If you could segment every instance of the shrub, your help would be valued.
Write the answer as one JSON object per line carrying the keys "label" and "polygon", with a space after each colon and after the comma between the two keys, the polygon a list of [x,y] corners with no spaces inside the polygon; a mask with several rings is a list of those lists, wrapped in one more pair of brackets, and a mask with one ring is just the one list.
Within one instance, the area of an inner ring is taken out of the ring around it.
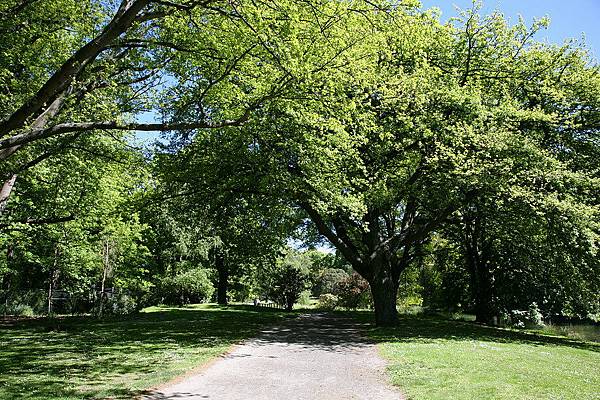
{"label": "shrub", "polygon": [[0,294],[0,298],[2,302],[0,306],[0,314],[20,316],[31,316],[44,314],[47,310],[47,293],[43,290],[16,290],[14,291],[2,291]]}
{"label": "shrub", "polygon": [[310,290],[303,290],[299,295],[297,303],[301,305],[306,306],[310,304],[310,297],[311,293]]}
{"label": "shrub", "polygon": [[338,296],[335,295],[330,293],[324,293],[326,294],[321,294],[319,297],[318,308],[324,310],[334,310],[338,305],[339,300]]}
{"label": "shrub", "polygon": [[316,296],[326,293],[335,293],[338,289],[338,285],[343,281],[349,277],[348,273],[342,269],[336,268],[327,268],[320,274],[316,280],[315,285],[313,289]]}
{"label": "shrub", "polygon": [[344,307],[349,309],[366,308],[370,308],[372,303],[370,288],[368,282],[357,273],[355,272],[339,283],[335,295],[339,298],[338,306]]}
{"label": "shrub", "polygon": [[0,306],[0,314],[16,316],[33,317],[35,314],[33,309],[31,306],[23,304],[17,304],[13,303],[6,306],[4,305]]}
{"label": "shrub", "polygon": [[542,315],[536,303],[534,302],[529,306],[528,310],[511,310],[509,317],[511,325],[518,328],[538,328],[544,326]]}
{"label": "shrub", "polygon": [[529,323],[533,325],[535,327],[542,327],[544,326],[543,317],[541,313],[537,304],[537,303],[533,302],[530,306],[528,310],[528,317]]}
{"label": "shrub", "polygon": [[124,293],[120,293],[113,296],[106,301],[104,311],[105,313],[115,315],[127,315],[136,312],[138,308],[137,303],[133,297]]}
{"label": "shrub", "polygon": [[164,277],[155,289],[158,297],[161,303],[169,305],[183,305],[193,303],[199,303],[204,302],[211,298],[214,288],[209,278],[208,270],[200,268],[196,268],[178,274],[173,277]]}

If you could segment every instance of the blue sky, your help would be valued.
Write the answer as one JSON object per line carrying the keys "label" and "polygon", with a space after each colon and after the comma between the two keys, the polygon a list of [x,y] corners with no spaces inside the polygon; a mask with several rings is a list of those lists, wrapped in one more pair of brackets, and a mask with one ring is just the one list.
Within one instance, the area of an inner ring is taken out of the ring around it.
{"label": "blue sky", "polygon": [[[535,17],[549,16],[551,20],[550,28],[538,35],[538,40],[547,40],[554,43],[561,43],[568,38],[574,38],[579,39],[585,33],[587,43],[596,59],[600,58],[600,0],[485,0],[483,3],[484,7],[482,13],[488,13],[496,9],[503,12],[506,17],[516,22],[520,13],[529,24]],[[462,9],[471,8],[472,0],[420,0],[425,8],[438,7],[442,12],[442,20],[446,20],[451,17],[457,15],[455,5]]]}

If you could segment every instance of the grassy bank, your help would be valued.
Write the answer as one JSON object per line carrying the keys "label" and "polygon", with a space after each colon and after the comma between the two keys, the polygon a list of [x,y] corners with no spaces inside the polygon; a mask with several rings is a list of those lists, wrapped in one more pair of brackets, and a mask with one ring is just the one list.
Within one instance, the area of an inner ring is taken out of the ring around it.
{"label": "grassy bank", "polygon": [[57,320],[38,320],[7,323],[0,326],[0,399],[46,399],[131,398],[144,389],[163,383],[205,362],[226,351],[231,345],[256,333],[260,327],[284,318],[281,312],[265,310],[257,312],[252,308],[243,306],[224,308],[208,305],[202,305],[185,308],[163,308],[153,307],[138,315],[120,319],[98,320],[87,318],[68,318]]}
{"label": "grassy bank", "polygon": [[[511,400],[526,399],[539,399],[583,400],[600,399],[600,344],[505,329],[486,327],[467,322],[450,321],[439,318],[417,317],[402,317],[400,326],[388,329],[374,329],[369,333],[379,344],[381,354],[390,362],[388,370],[393,384],[399,386],[409,399],[421,400],[448,399],[458,400],[477,399]],[[358,318],[369,318],[363,315]]]}

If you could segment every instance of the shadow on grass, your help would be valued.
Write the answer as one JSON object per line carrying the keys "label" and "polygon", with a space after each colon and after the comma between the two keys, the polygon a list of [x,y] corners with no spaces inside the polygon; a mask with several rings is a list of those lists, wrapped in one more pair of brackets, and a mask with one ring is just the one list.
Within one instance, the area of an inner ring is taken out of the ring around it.
{"label": "shadow on grass", "polygon": [[[134,316],[101,320],[79,317],[50,320],[15,321],[0,327],[0,398],[28,399],[132,398],[142,393],[136,389],[151,386],[172,376],[163,372],[170,364],[183,358],[210,357],[219,353],[232,344],[255,335],[262,330],[255,343],[279,342],[329,351],[350,351],[372,342],[427,342],[433,339],[466,340],[530,344],[544,346],[564,346],[600,352],[600,345],[570,339],[495,328],[465,322],[451,321],[435,317],[401,317],[399,326],[394,328],[374,328],[372,312],[343,312],[327,314],[314,313],[308,316],[284,322],[284,316],[294,317],[298,314],[285,314],[276,310],[257,310],[251,306],[204,306],[200,308],[161,308]],[[148,376],[154,376],[155,381],[146,382]],[[365,339],[364,332],[369,334],[370,340]],[[264,327],[278,322],[270,328]]]}
{"label": "shadow on grass", "polygon": [[138,381],[138,386],[144,386],[143,381],[148,374],[160,374],[165,365],[189,354],[196,355],[202,352],[217,352],[227,346],[252,336],[264,325],[281,320],[283,313],[276,311],[256,311],[252,307],[234,306],[225,308],[205,306],[201,309],[195,308],[167,308],[127,317],[100,320],[87,317],[70,317],[52,320],[43,319],[16,322],[0,327],[0,398],[38,399],[67,398],[132,398],[139,393],[131,388],[132,381]]}
{"label": "shadow on grass", "polygon": [[449,320],[436,316],[401,316],[398,326],[391,328],[375,328],[373,313],[366,311],[346,312],[359,321],[371,323],[369,337],[378,342],[427,342],[433,339],[462,340],[472,340],[502,343],[519,343],[542,346],[563,346],[591,351],[600,352],[600,344],[575,340],[564,337],[549,336],[509,329],[492,327],[469,322]]}

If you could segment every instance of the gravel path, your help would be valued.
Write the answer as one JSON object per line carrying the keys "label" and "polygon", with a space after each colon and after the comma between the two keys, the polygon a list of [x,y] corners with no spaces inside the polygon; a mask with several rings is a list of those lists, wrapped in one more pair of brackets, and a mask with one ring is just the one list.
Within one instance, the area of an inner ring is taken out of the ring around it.
{"label": "gravel path", "polygon": [[385,363],[376,353],[375,345],[361,335],[362,325],[354,321],[325,314],[307,314],[262,332],[257,338],[245,342],[198,374],[189,377],[175,384],[143,396],[143,400],[187,399],[238,400],[317,400],[375,399],[380,400],[400,400],[403,396],[385,381]]}

